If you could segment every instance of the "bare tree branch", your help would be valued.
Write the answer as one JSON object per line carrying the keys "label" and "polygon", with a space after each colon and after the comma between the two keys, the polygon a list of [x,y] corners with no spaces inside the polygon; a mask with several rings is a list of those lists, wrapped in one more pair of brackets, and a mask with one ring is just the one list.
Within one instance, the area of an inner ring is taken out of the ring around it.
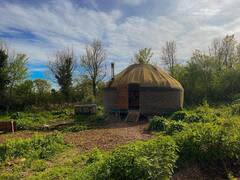
{"label": "bare tree branch", "polygon": [[106,58],[106,53],[102,45],[100,40],[95,39],[91,44],[86,46],[86,53],[81,58],[81,64],[85,70],[90,80],[91,78],[92,84],[92,88],[93,94],[96,98],[96,89],[99,82],[103,80],[106,74],[104,66],[104,62]]}
{"label": "bare tree branch", "polygon": [[176,53],[176,42],[174,41],[167,41],[164,47],[162,47],[162,55],[161,57],[164,63],[168,68],[168,69],[172,75],[173,72],[173,69],[176,64],[177,64]]}

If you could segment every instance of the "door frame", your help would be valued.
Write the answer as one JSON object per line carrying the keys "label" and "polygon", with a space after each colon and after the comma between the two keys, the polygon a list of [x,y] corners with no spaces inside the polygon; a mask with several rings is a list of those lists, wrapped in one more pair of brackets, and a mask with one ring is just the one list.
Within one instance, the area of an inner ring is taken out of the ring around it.
{"label": "door frame", "polygon": [[[128,85],[128,109],[131,110],[139,110],[140,106],[140,85],[137,83],[132,83]],[[135,101],[136,104],[132,103],[132,101]],[[134,97],[131,95],[134,95],[135,93],[135,100]]]}

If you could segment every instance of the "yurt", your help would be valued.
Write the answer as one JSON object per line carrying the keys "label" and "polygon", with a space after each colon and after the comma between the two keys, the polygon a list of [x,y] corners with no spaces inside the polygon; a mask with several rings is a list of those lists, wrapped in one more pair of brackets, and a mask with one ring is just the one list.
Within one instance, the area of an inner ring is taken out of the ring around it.
{"label": "yurt", "polygon": [[129,66],[117,75],[115,77],[113,72],[112,74],[112,78],[106,85],[104,92],[104,105],[105,111],[109,113],[114,112],[119,112],[125,113],[131,111],[137,111],[143,115],[159,115],[163,113],[168,112],[179,110],[183,107],[183,100],[184,92],[183,88],[180,83],[168,74],[161,69],[154,66],[150,64],[134,64]]}

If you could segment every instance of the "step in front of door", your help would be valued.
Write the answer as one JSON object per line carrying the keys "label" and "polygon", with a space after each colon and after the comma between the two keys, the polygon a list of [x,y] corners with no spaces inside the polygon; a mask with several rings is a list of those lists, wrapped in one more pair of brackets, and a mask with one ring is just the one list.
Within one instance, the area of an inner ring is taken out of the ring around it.
{"label": "step in front of door", "polygon": [[127,122],[134,122],[138,121],[140,116],[140,112],[138,111],[129,111],[127,116],[126,119]]}

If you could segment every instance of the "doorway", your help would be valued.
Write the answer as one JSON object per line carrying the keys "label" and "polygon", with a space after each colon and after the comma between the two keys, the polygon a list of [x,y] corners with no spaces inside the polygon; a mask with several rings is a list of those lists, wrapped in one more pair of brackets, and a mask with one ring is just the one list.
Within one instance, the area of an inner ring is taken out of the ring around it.
{"label": "doorway", "polygon": [[131,110],[138,110],[139,108],[139,84],[129,84],[128,87],[128,109]]}

